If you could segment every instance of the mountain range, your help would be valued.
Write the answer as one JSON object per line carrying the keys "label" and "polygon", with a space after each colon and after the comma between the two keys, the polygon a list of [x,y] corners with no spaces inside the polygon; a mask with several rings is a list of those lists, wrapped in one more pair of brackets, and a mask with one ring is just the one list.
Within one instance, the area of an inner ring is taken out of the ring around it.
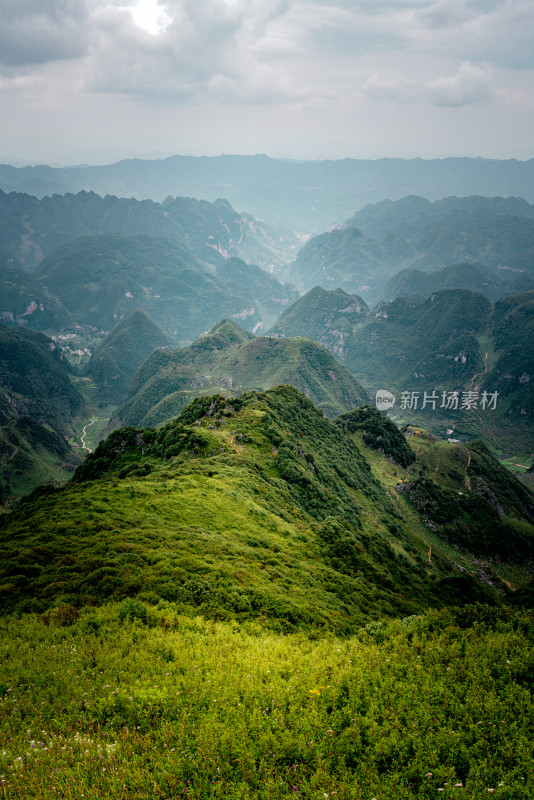
{"label": "mountain range", "polygon": [[[329,292],[316,288],[307,293],[285,312],[269,332],[274,335],[291,336],[299,333],[321,342],[337,356],[356,379],[371,390],[389,389],[397,398],[396,411],[404,422],[411,417],[445,437],[447,429],[454,428],[454,437],[480,435],[493,449],[524,452],[525,457],[532,457],[534,442],[531,422],[534,412],[531,378],[534,374],[534,355],[531,344],[534,340],[533,318],[534,290],[502,299],[493,304],[481,294],[459,289],[437,291],[427,298],[421,296],[399,297],[353,319],[341,312],[360,300],[341,291]],[[443,395],[457,391],[459,400],[458,409],[442,408]],[[476,392],[475,404],[462,412],[461,403],[464,392]],[[496,408],[480,407],[484,391],[488,396],[498,392]],[[430,398],[436,389],[440,397],[422,409],[425,391]],[[408,393],[402,410],[402,392]]]}
{"label": "mountain range", "polygon": [[[361,209],[342,225],[308,240],[287,269],[288,278],[303,292],[317,285],[327,289],[339,287],[348,292],[361,294],[367,302],[393,297],[397,281],[402,281],[405,274],[401,270],[411,269],[430,273],[455,266],[455,272],[441,273],[436,288],[474,288],[474,277],[465,264],[475,264],[479,271],[477,287],[493,299],[534,288],[534,207],[521,198],[452,197],[432,202],[422,197],[412,196],[396,201],[384,201]],[[445,279],[444,287],[438,284]],[[385,284],[388,288],[381,294]]]}
{"label": "mountain range", "polygon": [[169,197],[161,203],[109,195],[103,196],[83,191],[73,194],[46,196],[41,199],[17,192],[7,193],[0,191],[0,266],[33,270],[45,257],[61,246],[90,235],[119,234],[126,236],[148,235],[172,240],[193,253],[200,261],[215,265],[222,263],[231,256],[241,257],[268,269],[278,266],[298,245],[299,241],[293,234],[268,225],[246,214],[238,214],[226,200],[217,199],[213,202],[183,197]]}
{"label": "mountain range", "polygon": [[108,331],[129,311],[140,307],[170,334],[184,343],[192,341],[225,316],[241,320],[250,329],[268,327],[278,316],[281,310],[299,297],[297,290],[282,284],[272,275],[237,258],[231,258],[215,267],[199,262],[190,249],[176,240],[143,235],[135,236],[107,233],[82,237],[59,247],[43,259],[31,274],[18,270],[0,270],[0,287],[2,291],[0,315],[5,321],[46,330],[75,329],[83,325],[93,331]]}
{"label": "mountain range", "polygon": [[152,198],[161,202],[169,196],[200,197],[212,201],[225,196],[237,209],[246,209],[258,217],[302,232],[318,232],[346,219],[356,210],[387,198],[393,201],[417,193],[433,200],[453,195],[520,196],[534,203],[533,181],[534,161],[496,160],[475,158],[343,160],[306,162],[270,158],[264,155],[248,156],[225,155],[214,157],[175,156],[159,160],[130,159],[103,166],[80,166],[61,168],[42,166],[15,167],[7,165],[0,166],[0,188],[7,192],[14,190],[39,196],[93,191],[102,195],[115,194],[123,197]]}

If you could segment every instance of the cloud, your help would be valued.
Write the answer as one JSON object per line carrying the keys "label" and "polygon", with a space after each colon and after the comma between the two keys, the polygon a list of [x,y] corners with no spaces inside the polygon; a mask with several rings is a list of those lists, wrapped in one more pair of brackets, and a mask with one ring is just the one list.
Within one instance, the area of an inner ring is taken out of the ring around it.
{"label": "cloud", "polygon": [[87,11],[84,3],[78,0],[3,0],[0,6],[0,63],[15,67],[23,65],[38,64],[54,60],[79,58],[86,52],[88,44]]}
{"label": "cloud", "polygon": [[491,73],[486,69],[477,67],[468,62],[463,62],[457,74],[451,77],[442,77],[424,84],[424,99],[436,106],[443,106],[458,107],[470,104],[486,102],[494,96]]}
{"label": "cloud", "polygon": [[456,107],[486,102],[492,98],[495,93],[492,84],[492,73],[486,68],[480,68],[464,61],[455,75],[443,77],[420,83],[410,78],[385,78],[375,75],[368,79],[360,89],[368,100],[407,103],[425,102],[435,106]]}
{"label": "cloud", "polygon": [[[99,0],[0,0],[0,59],[6,79],[34,72],[48,74],[59,94],[70,80],[74,92],[126,95],[158,104],[241,103],[255,104],[343,102],[362,94],[371,100],[410,102],[454,107],[491,100],[500,68],[534,69],[532,0],[418,0],[280,0],[156,0]],[[62,79],[49,64],[71,59]],[[148,24],[145,14],[161,12]]]}

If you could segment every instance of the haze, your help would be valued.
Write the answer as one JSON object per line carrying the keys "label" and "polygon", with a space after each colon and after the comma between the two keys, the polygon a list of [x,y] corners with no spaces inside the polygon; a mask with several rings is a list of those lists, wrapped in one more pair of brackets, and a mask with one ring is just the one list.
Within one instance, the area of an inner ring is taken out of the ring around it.
{"label": "haze", "polygon": [[295,158],[441,157],[459,155],[524,159],[532,157],[534,34],[534,7],[530,0],[397,0],[323,3],[314,0],[58,0],[3,0],[0,10],[0,106],[3,122],[0,137],[0,158],[7,162],[98,163],[135,155],[258,153]]}

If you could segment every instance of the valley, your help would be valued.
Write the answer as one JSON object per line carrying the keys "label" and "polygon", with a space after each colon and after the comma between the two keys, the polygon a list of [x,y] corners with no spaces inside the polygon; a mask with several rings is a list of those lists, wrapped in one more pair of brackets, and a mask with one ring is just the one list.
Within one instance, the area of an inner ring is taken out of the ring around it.
{"label": "valley", "polygon": [[[435,796],[527,800],[533,795],[533,711],[534,439],[534,197],[447,196],[439,186],[427,197],[399,192],[413,180],[399,163],[395,198],[362,181],[356,193],[307,164],[300,171],[316,180],[304,191],[296,178],[276,204],[251,192],[251,182],[273,180],[273,164],[253,158],[256,175],[236,172],[224,200],[174,196],[164,188],[178,185],[172,160],[164,177],[154,165],[152,199],[122,196],[137,165],[122,166],[122,187],[100,197],[91,170],[15,172],[0,168],[0,454],[0,785],[6,798],[51,800],[177,798],[349,800],[429,800]],[[430,161],[419,170],[418,189],[442,171]],[[464,185],[475,191],[478,165],[467,160]],[[75,191],[47,196],[42,177]],[[207,187],[192,171],[179,185]],[[278,181],[295,167],[278,163]],[[346,163],[347,177],[362,165]]]}

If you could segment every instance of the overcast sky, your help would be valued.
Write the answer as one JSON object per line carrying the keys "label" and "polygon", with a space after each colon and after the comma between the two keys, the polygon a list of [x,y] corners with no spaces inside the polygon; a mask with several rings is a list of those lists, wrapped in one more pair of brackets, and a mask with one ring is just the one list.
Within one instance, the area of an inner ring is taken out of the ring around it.
{"label": "overcast sky", "polygon": [[534,0],[339,0],[327,3],[316,0],[0,0],[0,158],[73,163],[80,161],[102,162],[129,155],[255,153],[298,158],[412,156],[435,157],[457,155],[534,158]]}

